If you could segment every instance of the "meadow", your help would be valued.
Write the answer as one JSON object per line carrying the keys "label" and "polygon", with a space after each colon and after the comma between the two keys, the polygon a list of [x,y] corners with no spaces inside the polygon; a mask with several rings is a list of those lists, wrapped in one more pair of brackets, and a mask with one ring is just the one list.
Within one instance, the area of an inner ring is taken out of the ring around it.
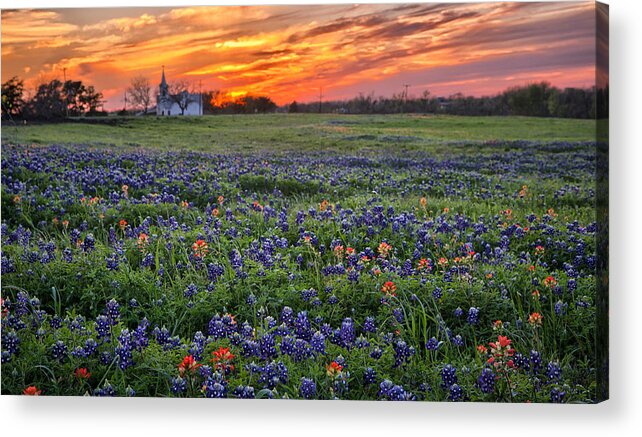
{"label": "meadow", "polygon": [[278,114],[171,119],[115,119],[108,122],[2,126],[2,394],[382,400],[590,403],[596,401],[596,248],[595,123],[591,121],[502,117],[361,116]]}

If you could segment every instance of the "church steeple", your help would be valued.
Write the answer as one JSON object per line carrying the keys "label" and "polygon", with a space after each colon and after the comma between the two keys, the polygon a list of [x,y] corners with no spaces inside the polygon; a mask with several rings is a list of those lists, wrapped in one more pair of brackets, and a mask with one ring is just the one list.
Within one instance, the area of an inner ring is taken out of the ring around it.
{"label": "church steeple", "polygon": [[168,92],[168,87],[165,76],[164,69],[164,64],[162,67],[162,78],[161,82],[159,86],[160,90],[160,95],[162,96],[166,96]]}

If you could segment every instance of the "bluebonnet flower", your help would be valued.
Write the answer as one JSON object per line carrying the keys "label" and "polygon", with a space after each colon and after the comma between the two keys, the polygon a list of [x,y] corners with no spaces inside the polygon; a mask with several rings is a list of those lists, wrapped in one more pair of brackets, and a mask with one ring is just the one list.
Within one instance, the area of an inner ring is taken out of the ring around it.
{"label": "bluebonnet flower", "polygon": [[547,366],[547,369],[546,374],[549,380],[552,381],[557,381],[561,379],[562,371],[560,364],[556,362],[549,362]]}
{"label": "bluebonnet flower", "polygon": [[325,337],[320,331],[316,331],[312,338],[310,342],[311,349],[315,352],[322,355],[325,354]]}
{"label": "bluebonnet flower", "polygon": [[343,346],[349,349],[354,341],[355,337],[355,332],[354,323],[351,318],[345,318],[342,323],[340,330],[340,338]]}
{"label": "bluebonnet flower", "polygon": [[479,308],[475,307],[471,307],[468,312],[467,320],[468,324],[473,325],[477,325],[479,322],[479,312],[480,312]]}
{"label": "bluebonnet flower", "polygon": [[496,376],[490,367],[486,367],[482,369],[482,372],[477,381],[477,385],[483,393],[488,394],[494,392],[495,386]]}
{"label": "bluebonnet flower", "polygon": [[137,328],[133,331],[132,336],[132,340],[134,347],[135,345],[136,350],[141,351],[149,345],[149,342],[146,331],[149,325],[147,318],[143,318]]}
{"label": "bluebonnet flower", "polygon": [[310,323],[308,319],[306,310],[298,313],[295,323],[296,334],[298,338],[306,340],[310,340],[312,336],[312,332]]}
{"label": "bluebonnet flower", "polygon": [[399,340],[393,343],[393,348],[395,352],[395,362],[393,367],[398,367],[402,365],[409,360],[412,355],[414,355],[415,351],[413,347],[408,345],[405,341]]}
{"label": "bluebonnet flower", "polygon": [[561,403],[563,402],[566,395],[566,392],[557,388],[552,388],[550,392],[550,398],[551,402],[556,403]]}
{"label": "bluebonnet flower", "polygon": [[542,360],[541,355],[538,351],[532,350],[530,354],[530,361],[531,369],[533,373],[539,373],[540,370],[542,366]]}
{"label": "bluebonnet flower", "polygon": [[227,391],[227,384],[219,372],[215,372],[206,380],[203,386],[203,390],[207,398],[222,398],[226,397]]}
{"label": "bluebonnet flower", "polygon": [[83,251],[88,252],[90,252],[94,250],[95,246],[95,240],[92,234],[88,234],[85,238],[82,244]]}
{"label": "bluebonnet flower", "polygon": [[522,369],[526,371],[530,371],[530,364],[529,357],[524,356],[520,353],[515,353],[513,357],[513,361],[516,368]]}
{"label": "bluebonnet flower", "polygon": [[557,316],[561,316],[565,315],[568,307],[568,304],[561,301],[557,301],[554,307],[554,311]]}
{"label": "bluebonnet flower", "polygon": [[426,349],[430,351],[434,351],[438,350],[438,349],[441,344],[435,337],[431,337],[427,342],[426,345]]}
{"label": "bluebonnet flower", "polygon": [[198,293],[198,289],[196,285],[192,283],[188,285],[183,294],[185,298],[191,299],[194,296]]}
{"label": "bluebonnet flower", "polygon": [[233,395],[238,398],[245,399],[254,399],[255,397],[255,391],[253,387],[249,386],[246,386],[240,385],[233,391]]}
{"label": "bluebonnet flower", "polygon": [[208,277],[211,282],[216,282],[224,273],[224,269],[221,265],[211,263],[207,265],[207,271]]}
{"label": "bluebonnet flower", "polygon": [[311,399],[315,397],[317,388],[315,382],[311,379],[303,377],[301,381],[299,392],[302,397],[306,399]]}
{"label": "bluebonnet flower", "polygon": [[116,347],[117,361],[120,369],[124,370],[133,365],[134,364],[133,359],[132,351],[133,347],[132,342],[132,336],[128,329],[123,329],[120,334],[118,338],[118,346]]}
{"label": "bluebonnet flower", "polygon": [[104,387],[94,389],[94,396],[103,397],[115,397],[116,393],[112,385],[108,382],[107,382],[102,386]]}
{"label": "bluebonnet flower", "polygon": [[106,305],[105,314],[108,318],[112,326],[113,325],[117,325],[120,315],[120,306],[115,299],[111,299]]}
{"label": "bluebonnet flower", "polygon": [[104,365],[108,365],[111,364],[112,360],[112,356],[110,352],[108,351],[103,351],[100,355],[99,359],[100,363]]}
{"label": "bluebonnet flower", "polygon": [[369,367],[365,369],[364,376],[364,383],[367,384],[375,384],[377,379],[377,374],[376,372],[373,368]]}
{"label": "bluebonnet flower", "polygon": [[442,368],[441,373],[442,384],[442,388],[448,388],[454,384],[458,382],[456,372],[456,368],[449,363]]}
{"label": "bluebonnet flower", "polygon": [[454,310],[454,316],[458,318],[460,318],[462,317],[464,312],[463,311],[460,307],[459,307]]}
{"label": "bluebonnet flower", "polygon": [[294,313],[293,311],[290,307],[284,306],[281,312],[281,321],[287,325],[288,326],[293,326],[294,322]]}
{"label": "bluebonnet flower", "polygon": [[365,320],[364,324],[363,329],[365,332],[376,333],[377,330],[374,317],[368,316]]}
{"label": "bluebonnet flower", "polygon": [[11,354],[16,354],[19,348],[20,340],[16,332],[12,330],[7,332],[3,328],[2,337],[2,344],[3,348]]}
{"label": "bluebonnet flower", "polygon": [[189,354],[193,356],[196,361],[201,360],[203,355],[204,349],[207,342],[207,338],[203,334],[201,331],[197,331],[194,336],[194,338],[189,350]]}
{"label": "bluebonnet flower", "polygon": [[172,393],[176,394],[180,394],[186,392],[187,388],[187,381],[181,377],[179,376],[171,379],[171,385],[170,389]]}
{"label": "bluebonnet flower", "polygon": [[402,401],[411,400],[412,396],[404,390],[403,386],[399,385],[396,385],[389,380],[384,380],[380,385],[380,389],[378,395],[380,399],[394,401]]}
{"label": "bluebonnet flower", "polygon": [[304,290],[300,293],[303,300],[303,301],[308,302],[313,298],[317,296],[318,294],[316,290],[311,288],[312,289]]}
{"label": "bluebonnet flower", "polygon": [[284,363],[280,361],[277,363],[273,361],[258,369],[261,373],[259,379],[259,383],[263,384],[264,388],[273,389],[279,384],[285,384],[288,382],[289,376],[288,370]]}
{"label": "bluebonnet flower", "polygon": [[52,347],[51,352],[52,357],[57,360],[61,363],[64,362],[67,357],[68,351],[68,349],[66,345],[62,341],[58,340],[59,341],[56,341]]}
{"label": "bluebonnet flower", "polygon": [[460,386],[456,383],[455,383],[449,387],[449,399],[454,402],[460,401],[463,399],[464,395],[463,391]]}

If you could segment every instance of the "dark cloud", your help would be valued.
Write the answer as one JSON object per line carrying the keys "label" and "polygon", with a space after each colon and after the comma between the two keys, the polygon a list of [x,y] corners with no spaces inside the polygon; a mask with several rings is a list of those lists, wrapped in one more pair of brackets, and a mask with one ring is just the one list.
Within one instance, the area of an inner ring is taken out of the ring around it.
{"label": "dark cloud", "polygon": [[303,33],[294,34],[289,37],[287,41],[289,43],[294,43],[326,34],[341,31],[352,28],[356,26],[367,27],[374,27],[389,22],[389,20],[383,16],[371,15],[359,17],[340,19],[327,24],[315,27]]}

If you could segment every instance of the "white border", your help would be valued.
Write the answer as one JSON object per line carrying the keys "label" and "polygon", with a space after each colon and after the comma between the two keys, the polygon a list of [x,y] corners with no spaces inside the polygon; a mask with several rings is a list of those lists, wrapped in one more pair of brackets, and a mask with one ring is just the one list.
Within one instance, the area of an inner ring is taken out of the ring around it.
{"label": "white border", "polygon": [[[641,66],[640,45],[642,41],[641,2],[634,0],[611,0],[610,5],[610,36],[611,150],[610,154],[611,320],[611,401],[595,406],[577,406],[415,403],[252,401],[226,400],[110,399],[0,397],[0,427],[5,435],[88,435],[97,436],[145,435],[163,436],[231,435],[379,436],[461,435],[496,436],[575,436],[638,435],[642,424],[641,391],[640,322],[642,318],[640,267],[642,217],[640,171],[642,148],[640,125],[642,119]],[[79,0],[45,1],[24,0],[20,2],[0,0],[0,8],[31,7],[162,6],[220,4],[270,4],[321,3],[321,1],[255,1],[143,0],[88,3]],[[355,3],[346,1],[331,1],[323,3]]]}

